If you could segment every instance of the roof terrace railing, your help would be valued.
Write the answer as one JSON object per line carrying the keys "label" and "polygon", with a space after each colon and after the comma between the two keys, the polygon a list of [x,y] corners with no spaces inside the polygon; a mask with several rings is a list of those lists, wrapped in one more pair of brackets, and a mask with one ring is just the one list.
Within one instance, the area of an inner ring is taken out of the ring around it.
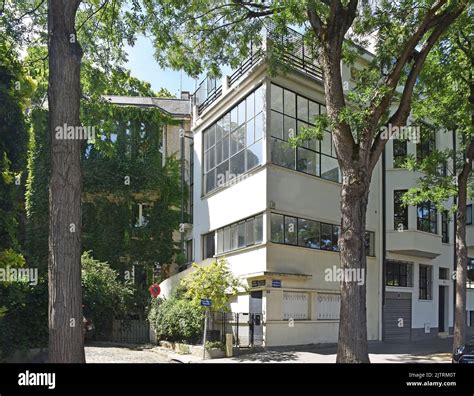
{"label": "roof terrace railing", "polygon": [[[275,32],[274,28],[270,26],[267,30],[266,41],[267,39],[267,48],[271,46],[278,59],[283,65],[298,71],[320,81],[323,79],[322,70],[316,61],[317,53],[314,47],[306,43],[302,34],[290,28],[288,30],[287,34],[283,35]],[[204,80],[200,83],[193,95],[193,103],[198,107],[198,114],[200,114],[222,95],[222,86],[220,80],[206,75]],[[228,78],[228,87],[232,86],[238,80],[263,58],[264,52],[263,47],[257,47],[250,50],[250,56],[244,61],[240,65]]]}

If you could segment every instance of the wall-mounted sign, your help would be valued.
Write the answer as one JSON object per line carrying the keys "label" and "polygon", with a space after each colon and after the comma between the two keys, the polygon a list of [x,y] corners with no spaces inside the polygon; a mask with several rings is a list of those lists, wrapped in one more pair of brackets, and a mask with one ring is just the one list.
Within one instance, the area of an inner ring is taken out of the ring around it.
{"label": "wall-mounted sign", "polygon": [[281,288],[281,280],[272,280],[272,287],[277,288]]}
{"label": "wall-mounted sign", "polygon": [[251,284],[252,286],[253,287],[261,287],[266,285],[266,281],[264,280],[254,280],[254,282],[253,280]]}

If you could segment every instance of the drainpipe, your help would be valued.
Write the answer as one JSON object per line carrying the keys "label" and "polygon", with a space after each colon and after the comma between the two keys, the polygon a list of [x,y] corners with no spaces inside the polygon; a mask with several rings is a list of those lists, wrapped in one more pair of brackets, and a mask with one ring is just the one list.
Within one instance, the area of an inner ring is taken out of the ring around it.
{"label": "drainpipe", "polygon": [[[184,152],[185,148],[184,139],[185,141],[184,135],[185,131],[184,130],[184,125],[181,121],[179,133],[180,143],[180,157],[181,179],[181,224],[184,224],[184,195],[185,173],[185,154]],[[182,253],[184,258],[185,253],[184,238],[184,232],[180,228],[180,240]]]}
{"label": "drainpipe", "polygon": [[382,289],[381,287],[382,293],[382,342],[385,338],[384,333],[384,317],[385,295],[385,278],[386,256],[386,162],[385,147],[382,153],[382,231],[381,229],[382,237]]}
{"label": "drainpipe", "polygon": [[[457,216],[454,216],[454,220],[453,224],[454,228],[453,237],[453,271],[456,271],[457,267],[456,239],[457,220]],[[457,176],[456,153],[457,148],[456,133],[453,129],[452,140],[454,157],[453,162],[453,173],[456,178]],[[453,329],[455,322],[456,300],[456,281],[454,278],[453,283]],[[457,203],[457,196],[454,197],[454,205],[458,204]],[[448,325],[448,335],[449,333],[449,323]]]}

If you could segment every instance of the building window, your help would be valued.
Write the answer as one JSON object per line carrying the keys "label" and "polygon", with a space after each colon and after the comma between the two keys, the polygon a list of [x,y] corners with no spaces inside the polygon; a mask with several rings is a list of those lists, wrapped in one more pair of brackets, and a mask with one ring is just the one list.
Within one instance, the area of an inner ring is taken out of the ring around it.
{"label": "building window", "polygon": [[260,87],[249,95],[216,122],[203,132],[203,192],[207,193],[224,186],[230,181],[261,164],[263,159],[263,103],[262,98],[264,90]]}
{"label": "building window", "polygon": [[474,311],[470,310],[472,311],[467,311],[468,316],[467,321],[467,326],[470,327],[474,327]]}
{"label": "building window", "polygon": [[470,288],[474,288],[474,259],[470,258],[468,258],[467,267],[467,287]]}
{"label": "building window", "polygon": [[466,206],[466,225],[472,225],[472,204],[470,204]]}
{"label": "building window", "polygon": [[[301,218],[274,213],[271,213],[271,242],[323,250],[338,251],[338,241],[340,233],[340,226]],[[375,256],[375,235],[372,231],[367,231],[365,240],[366,246],[366,254],[369,256]]]}
{"label": "building window", "polygon": [[417,229],[421,231],[437,234],[437,211],[436,207],[433,202],[428,201],[418,205],[417,208]]}
{"label": "building window", "polygon": [[216,231],[217,235],[217,254],[221,254],[238,249],[262,243],[263,239],[263,215],[260,214],[243,220],[221,228]]}
{"label": "building window", "polygon": [[419,264],[419,300],[432,300],[432,267],[428,265],[423,265]]}
{"label": "building window", "polygon": [[186,263],[191,263],[193,260],[193,240],[191,239],[186,241],[185,242],[185,257]]}
{"label": "building window", "polygon": [[215,232],[213,231],[204,235],[203,236],[203,259],[210,258],[214,257],[215,253]]}
{"label": "building window", "polygon": [[433,153],[436,147],[435,131],[430,130],[423,130],[420,137],[420,141],[416,147],[416,156],[418,161],[421,161],[426,158]]}
{"label": "building window", "polygon": [[401,287],[413,287],[413,265],[412,263],[397,261],[386,261],[385,279],[386,286]]}
{"label": "building window", "polygon": [[394,190],[394,230],[403,230],[408,229],[408,206],[403,205],[402,199],[403,195],[408,191],[406,190]]}
{"label": "building window", "polygon": [[291,319],[296,320],[306,320],[309,318],[309,314],[308,293],[304,292],[295,292],[283,291],[283,320],[287,320]]}
{"label": "building window", "polygon": [[317,320],[339,320],[340,316],[340,294],[322,293],[317,293]]}
{"label": "building window", "polygon": [[445,210],[442,213],[442,242],[445,243],[449,243],[449,211]]}
{"label": "building window", "polygon": [[292,135],[296,135],[305,127],[314,126],[316,116],[325,113],[325,106],[276,85],[272,83],[271,92],[270,130],[272,139],[271,159],[274,164],[340,183],[341,177],[331,133],[326,131],[321,141],[315,138],[303,143],[301,147],[291,148],[288,141]]}
{"label": "building window", "polygon": [[407,141],[399,138],[394,138],[393,141],[393,167],[396,168],[401,168],[403,163],[406,161],[407,155]]}
{"label": "building window", "polygon": [[449,280],[449,268],[445,268],[441,267],[439,269],[439,279],[442,280]]}

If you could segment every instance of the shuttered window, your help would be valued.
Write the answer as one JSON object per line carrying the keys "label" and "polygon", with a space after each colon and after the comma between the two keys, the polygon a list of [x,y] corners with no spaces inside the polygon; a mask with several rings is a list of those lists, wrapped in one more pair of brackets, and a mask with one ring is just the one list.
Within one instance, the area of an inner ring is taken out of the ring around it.
{"label": "shuttered window", "polygon": [[340,294],[324,293],[318,293],[317,298],[317,320],[339,320],[340,314]]}
{"label": "shuttered window", "polygon": [[283,320],[287,320],[291,319],[296,320],[303,320],[308,319],[308,293],[304,292],[295,292],[283,291]]}

